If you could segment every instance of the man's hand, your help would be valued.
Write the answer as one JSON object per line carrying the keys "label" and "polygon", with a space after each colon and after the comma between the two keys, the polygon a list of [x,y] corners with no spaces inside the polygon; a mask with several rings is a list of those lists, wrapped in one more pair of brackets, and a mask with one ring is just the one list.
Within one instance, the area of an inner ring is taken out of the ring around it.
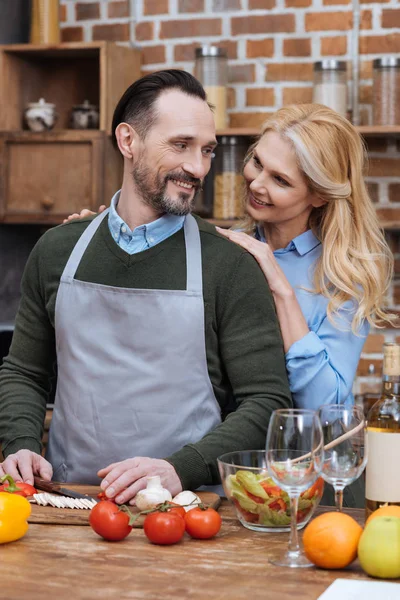
{"label": "man's hand", "polygon": [[34,475],[38,475],[44,479],[50,481],[52,477],[53,471],[51,464],[40,455],[29,450],[23,449],[14,454],[10,454],[0,465],[0,476],[7,474],[11,475],[15,481],[21,481],[34,485]]}
{"label": "man's hand", "polygon": [[98,476],[104,478],[100,486],[109,498],[115,498],[116,502],[120,504],[128,502],[134,504],[133,499],[139,490],[144,489],[147,484],[146,477],[160,475],[162,486],[170,491],[173,497],[183,490],[182,484],[173,466],[165,460],[142,457],[136,457],[112,464],[98,472]]}
{"label": "man's hand", "polygon": [[[80,213],[74,213],[70,215],[65,219],[63,220],[63,224],[74,220],[78,220],[87,217],[91,216],[96,214],[96,213],[88,209],[82,209]],[[98,213],[102,213],[106,208],[106,205],[100,205],[99,210],[98,208]]]}

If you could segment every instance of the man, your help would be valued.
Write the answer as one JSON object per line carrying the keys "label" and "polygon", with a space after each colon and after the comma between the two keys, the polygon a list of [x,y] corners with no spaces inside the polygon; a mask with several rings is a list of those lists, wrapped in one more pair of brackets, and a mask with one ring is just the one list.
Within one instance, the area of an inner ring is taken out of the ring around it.
{"label": "man", "polygon": [[[48,231],[34,248],[26,266],[12,346],[0,373],[0,439],[5,457],[1,470],[31,482],[35,473],[47,479],[96,483],[119,503],[130,501],[151,475],[160,475],[163,484],[173,495],[184,489],[220,483],[215,459],[226,451],[263,447],[271,411],[291,405],[282,344],[271,295],[262,272],[249,254],[219,236],[211,225],[189,214],[216,147],[214,120],[202,86],[189,74],[175,69],[151,74],[134,83],[123,95],[114,113],[113,132],[124,161],[123,184],[108,210],[93,219],[75,221]],[[57,361],[57,390],[46,459],[40,456],[42,431],[50,377]],[[233,401],[236,409],[227,416]]]}

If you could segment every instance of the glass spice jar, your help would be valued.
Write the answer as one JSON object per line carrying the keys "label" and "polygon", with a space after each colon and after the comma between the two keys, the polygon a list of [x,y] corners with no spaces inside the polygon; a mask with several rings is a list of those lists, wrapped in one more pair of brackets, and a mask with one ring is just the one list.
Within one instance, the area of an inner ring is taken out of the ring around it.
{"label": "glass spice jar", "polygon": [[222,48],[214,46],[202,46],[195,49],[195,62],[194,75],[202,84],[206,92],[208,102],[214,106],[214,113],[215,125],[217,129],[222,129],[227,127],[227,95],[228,73],[228,63],[226,50]]}
{"label": "glass spice jar", "polygon": [[347,118],[347,83],[346,62],[333,59],[326,59],[314,63],[314,75],[313,102],[327,106]]}
{"label": "glass spice jar", "polygon": [[215,165],[214,190],[214,200],[213,215],[215,219],[231,219],[243,217],[243,184],[244,182],[242,174],[243,162],[247,148],[247,144],[241,136],[221,136],[216,152]]}
{"label": "glass spice jar", "polygon": [[400,58],[392,56],[387,56],[373,60],[373,125],[396,125],[400,124]]}

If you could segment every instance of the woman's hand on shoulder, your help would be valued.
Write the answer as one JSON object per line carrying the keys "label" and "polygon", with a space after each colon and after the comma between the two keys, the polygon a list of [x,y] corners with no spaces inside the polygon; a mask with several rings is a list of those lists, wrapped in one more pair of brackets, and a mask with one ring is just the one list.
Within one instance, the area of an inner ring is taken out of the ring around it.
{"label": "woman's hand on shoulder", "polygon": [[280,268],[270,247],[267,242],[262,242],[247,234],[231,230],[223,229],[216,227],[217,231],[226,238],[240,246],[252,254],[257,261],[266,278],[273,293],[282,296],[292,296],[294,292],[281,268]]}
{"label": "woman's hand on shoulder", "polygon": [[[70,215],[65,219],[64,218],[63,223],[65,223],[69,222],[73,220],[80,219],[91,216],[96,214],[96,213],[88,209],[82,209],[80,213],[74,213]],[[98,214],[102,212],[106,209],[106,205],[101,205],[98,210]]]}

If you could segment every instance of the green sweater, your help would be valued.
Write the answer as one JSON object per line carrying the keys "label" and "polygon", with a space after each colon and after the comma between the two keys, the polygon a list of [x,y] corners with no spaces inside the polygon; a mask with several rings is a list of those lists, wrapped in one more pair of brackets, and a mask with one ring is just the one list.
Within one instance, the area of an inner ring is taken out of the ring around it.
{"label": "green sweater", "polygon": [[[272,410],[291,406],[282,342],[270,291],[263,274],[252,256],[218,234],[210,224],[196,217],[200,229],[202,253],[206,351],[209,375],[224,421],[197,443],[188,445],[167,458],[173,464],[186,490],[220,482],[215,458],[228,451],[264,448],[269,418]],[[45,233],[34,248],[27,263],[22,281],[22,298],[17,316],[11,350],[0,371],[0,441],[5,456],[24,448],[40,453],[47,398],[55,372],[56,356],[54,323],[56,298],[60,278],[71,251],[92,218],[59,226]],[[86,251],[76,273],[76,279],[113,286],[152,289],[186,289],[186,263],[183,229],[145,252],[129,255],[120,248],[111,237],[105,218]]]}

